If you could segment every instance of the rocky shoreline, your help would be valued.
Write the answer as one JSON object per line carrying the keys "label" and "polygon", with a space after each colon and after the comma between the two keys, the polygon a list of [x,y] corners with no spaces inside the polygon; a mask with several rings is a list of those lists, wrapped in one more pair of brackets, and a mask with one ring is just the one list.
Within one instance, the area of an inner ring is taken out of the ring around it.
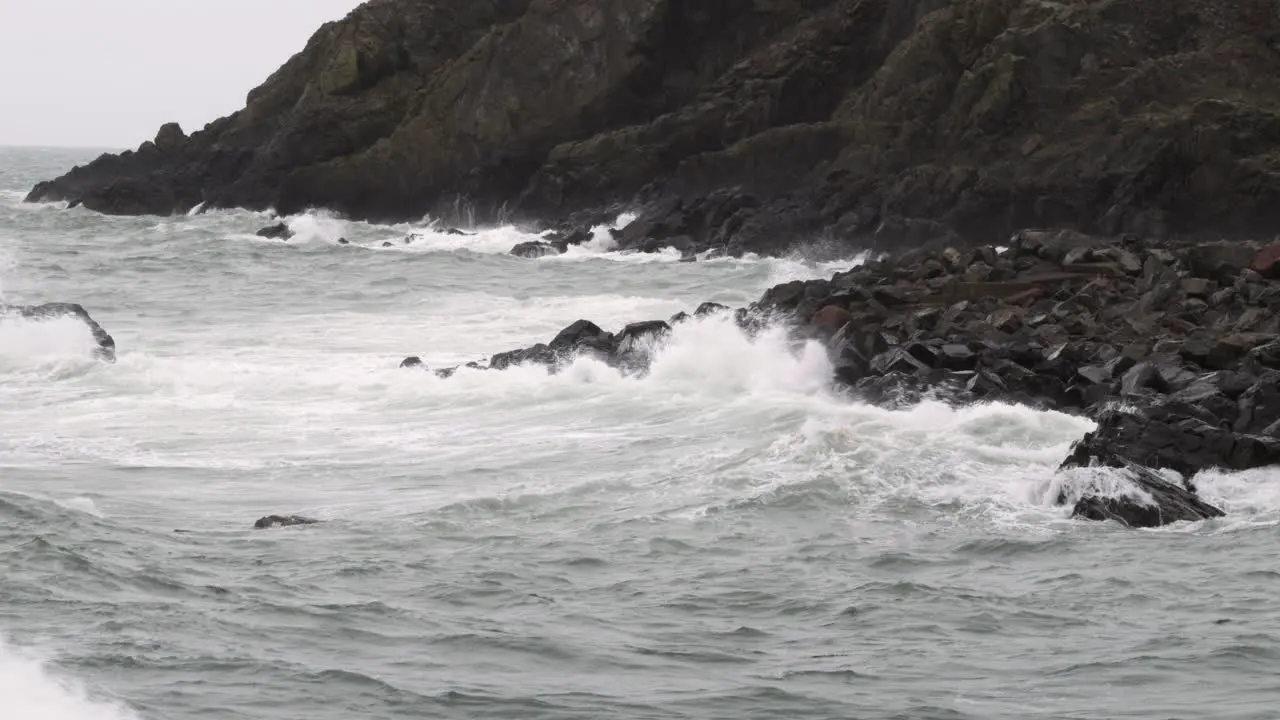
{"label": "rocky shoreline", "polygon": [[[1120,497],[1087,487],[1079,498],[1060,497],[1060,503],[1073,503],[1075,517],[1149,527],[1221,516],[1224,512],[1200,499],[1191,478],[1204,469],[1244,470],[1280,464],[1280,244],[1225,242],[1186,244],[1127,237],[1103,238],[1063,230],[1018,232],[1005,247],[919,249],[877,259],[827,279],[778,285],[749,307],[736,310],[706,303],[694,315],[729,313],[749,333],[781,321],[791,328],[796,339],[823,341],[835,367],[833,381],[855,400],[894,408],[932,397],[958,403],[996,401],[1090,417],[1098,428],[1076,444],[1061,468],[1104,466],[1121,469],[1137,491]],[[644,372],[656,344],[689,315],[682,313],[673,318],[633,324],[614,334],[585,319],[572,324],[548,343],[502,353],[470,367],[499,370],[524,362],[559,367],[586,353],[629,372]],[[406,359],[402,367],[426,368],[417,357]],[[1161,471],[1176,472],[1182,479],[1172,480]],[[456,367],[436,371],[447,378]]]}
{"label": "rocky shoreline", "polygon": [[1070,227],[1097,234],[1135,233],[1147,237],[1254,237],[1280,226],[1280,85],[1267,80],[1280,75],[1280,0],[1111,0],[1095,3],[1047,3],[1034,0],[800,0],[676,3],[654,0],[369,0],[340,21],[323,25],[301,51],[248,95],[244,109],[190,134],[170,123],[135,150],[105,156],[31,189],[29,201],[62,201],[110,214],[182,214],[195,207],[273,209],[284,215],[322,207],[362,221],[417,221],[427,214],[450,226],[514,221],[544,228],[566,219],[568,228],[590,226],[621,208],[641,208],[640,218],[620,241],[625,250],[660,242],[694,252],[785,254],[793,244],[823,239],[848,247],[896,250],[934,241],[991,243],[1023,227]]}

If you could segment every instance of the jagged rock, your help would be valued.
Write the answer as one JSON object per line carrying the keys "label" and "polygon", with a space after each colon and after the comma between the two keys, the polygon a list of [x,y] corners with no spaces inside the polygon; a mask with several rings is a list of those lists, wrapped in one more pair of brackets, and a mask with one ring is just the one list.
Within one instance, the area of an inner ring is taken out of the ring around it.
{"label": "jagged rock", "polygon": [[[245,108],[183,139],[180,129],[166,130],[135,152],[108,155],[31,190],[32,201],[64,200],[107,213],[173,213],[207,201],[210,207],[278,208],[283,214],[323,206],[357,219],[412,220],[429,213],[452,222],[516,217],[547,220],[604,213],[620,204],[642,204],[641,216],[624,231],[630,243],[687,236],[697,250],[782,253],[795,242],[826,235],[884,249],[935,242],[963,250],[962,241],[1006,236],[1020,227],[1077,225],[1089,232],[1157,237],[1206,231],[1234,238],[1280,225],[1280,180],[1273,168],[1280,90],[1254,79],[1280,76],[1275,0],[1114,0],[1102,6],[1017,0],[854,2],[850,0],[785,0],[692,5],[651,0],[503,0],[463,3],[423,0],[379,0],[319,29],[310,42],[247,97]],[[1025,259],[1060,264],[1066,253],[1051,243]],[[956,275],[971,257],[962,252],[940,269]]]}
{"label": "jagged rock", "polygon": [[290,239],[295,235],[286,223],[278,223],[278,224],[262,228],[255,234],[259,237],[270,239],[275,239],[286,240]]}
{"label": "jagged rock", "polygon": [[28,319],[45,320],[71,316],[83,322],[89,329],[97,345],[94,351],[95,357],[109,363],[116,362],[116,341],[89,314],[82,305],[71,303],[46,303],[48,304],[20,306],[0,304],[0,317],[7,315],[17,315]]}
{"label": "jagged rock", "polygon": [[511,249],[510,254],[515,256],[533,259],[553,255],[558,255],[564,252],[553,245],[546,243],[533,241],[518,244]]}
{"label": "jagged rock", "polygon": [[1273,244],[1265,247],[1257,253],[1252,264],[1251,269],[1263,277],[1269,279],[1280,279],[1280,244]]}
{"label": "jagged rock", "polygon": [[531,364],[538,364],[550,366],[554,366],[558,360],[560,356],[545,344],[539,344],[529,348],[515,350],[495,355],[490,359],[489,368],[496,370],[504,370],[516,365]]}
{"label": "jagged rock", "polygon": [[647,321],[649,322],[634,323],[627,326],[617,335],[615,351],[620,354],[633,352],[642,345],[665,337],[670,334],[672,328],[668,323],[661,321]]}
{"label": "jagged rock", "polygon": [[174,153],[179,152],[187,141],[187,136],[178,123],[167,123],[160,128],[155,138],[154,143],[155,147],[160,151],[164,153]]}
{"label": "jagged rock", "polygon": [[1084,467],[1094,464],[1122,467],[1135,464],[1154,469],[1170,469],[1189,477],[1204,469],[1245,470],[1280,463],[1280,439],[1238,433],[1218,425],[1218,419],[1202,408],[1183,403],[1164,401],[1142,410],[1107,409],[1097,418],[1098,429],[1076,444],[1063,467]]}
{"label": "jagged rock", "polygon": [[270,529],[278,527],[287,527],[303,525],[319,524],[319,520],[293,515],[289,516],[271,515],[257,520],[254,525],[254,529]]}
{"label": "jagged rock", "polygon": [[1146,497],[1086,495],[1075,504],[1072,514],[1074,518],[1096,521],[1115,521],[1132,528],[1154,528],[1178,522],[1195,522],[1225,516],[1222,510],[1199,499],[1193,490],[1171,483],[1150,470],[1135,464],[1124,466],[1136,486]]}
{"label": "jagged rock", "polygon": [[615,341],[613,335],[603,330],[592,322],[585,320],[579,320],[562,330],[550,343],[550,348],[557,352],[566,352],[587,349],[599,350],[607,353],[611,352]]}
{"label": "jagged rock", "polygon": [[727,312],[730,310],[727,306],[713,302],[704,302],[694,311],[694,316],[700,318]]}

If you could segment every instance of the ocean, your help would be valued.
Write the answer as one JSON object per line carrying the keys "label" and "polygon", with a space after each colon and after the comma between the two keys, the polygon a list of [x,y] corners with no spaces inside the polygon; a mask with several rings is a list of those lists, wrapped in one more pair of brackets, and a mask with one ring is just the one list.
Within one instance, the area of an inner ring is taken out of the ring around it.
{"label": "ocean", "polygon": [[[1090,421],[1015,406],[926,404],[895,412],[860,404],[833,388],[825,350],[774,329],[749,338],[725,317],[684,323],[657,349],[650,373],[631,377],[587,358],[554,375],[533,366],[498,372],[463,370],[449,380],[397,366],[409,354],[442,368],[546,340],[580,317],[609,329],[692,310],[705,300],[743,307],[777,282],[828,276],[858,259],[728,258],[682,264],[677,256],[614,253],[606,228],[567,255],[528,261],[506,253],[531,235],[506,226],[459,237],[428,223],[376,226],[314,212],[284,219],[297,234],[288,242],[258,238],[254,231],[279,220],[261,212],[219,211],[184,217],[110,218],[79,209],[21,203],[31,185],[93,158],[94,151],[0,148],[0,302],[80,302],[118,341],[118,363],[96,362],[90,332],[76,320],[0,320],[0,720],[329,720],[467,718],[990,720],[996,718],[1270,719],[1280,717],[1280,472],[1203,473],[1198,487],[1228,518],[1147,531],[1076,521],[1052,500],[1087,470],[1055,470]],[[323,523],[263,531],[252,526],[263,515],[298,513]]]}

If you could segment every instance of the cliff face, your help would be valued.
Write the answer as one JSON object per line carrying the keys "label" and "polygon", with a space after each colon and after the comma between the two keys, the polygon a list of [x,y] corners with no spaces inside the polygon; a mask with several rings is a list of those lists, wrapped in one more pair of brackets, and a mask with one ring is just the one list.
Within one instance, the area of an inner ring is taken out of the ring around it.
{"label": "cliff face", "polygon": [[504,210],[545,221],[636,201],[650,204],[644,227],[651,236],[680,236],[697,245],[769,250],[783,236],[824,233],[895,243],[960,232],[980,240],[1027,225],[1066,225],[1097,232],[1271,234],[1280,223],[1280,0],[784,0],[371,0],[340,21],[322,27],[303,50],[250,95],[245,109],[188,137],[171,125],[135,152],[105,157],[33,190],[30,200],[72,200],[106,213],[171,213],[201,203],[292,211],[319,205],[371,220],[416,218],[465,198],[486,217]]}

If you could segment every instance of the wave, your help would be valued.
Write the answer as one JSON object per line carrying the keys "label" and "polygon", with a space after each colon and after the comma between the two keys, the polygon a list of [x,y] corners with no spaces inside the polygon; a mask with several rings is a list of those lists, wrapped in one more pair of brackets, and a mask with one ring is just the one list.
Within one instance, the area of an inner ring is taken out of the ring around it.
{"label": "wave", "polygon": [[0,368],[22,362],[60,360],[91,360],[98,346],[88,326],[79,318],[67,316],[51,318],[27,318],[3,314],[0,318]]}
{"label": "wave", "polygon": [[50,669],[47,658],[40,657],[28,650],[20,650],[0,636],[0,718],[19,720],[135,720],[139,717],[122,703],[90,692],[83,684]]}

